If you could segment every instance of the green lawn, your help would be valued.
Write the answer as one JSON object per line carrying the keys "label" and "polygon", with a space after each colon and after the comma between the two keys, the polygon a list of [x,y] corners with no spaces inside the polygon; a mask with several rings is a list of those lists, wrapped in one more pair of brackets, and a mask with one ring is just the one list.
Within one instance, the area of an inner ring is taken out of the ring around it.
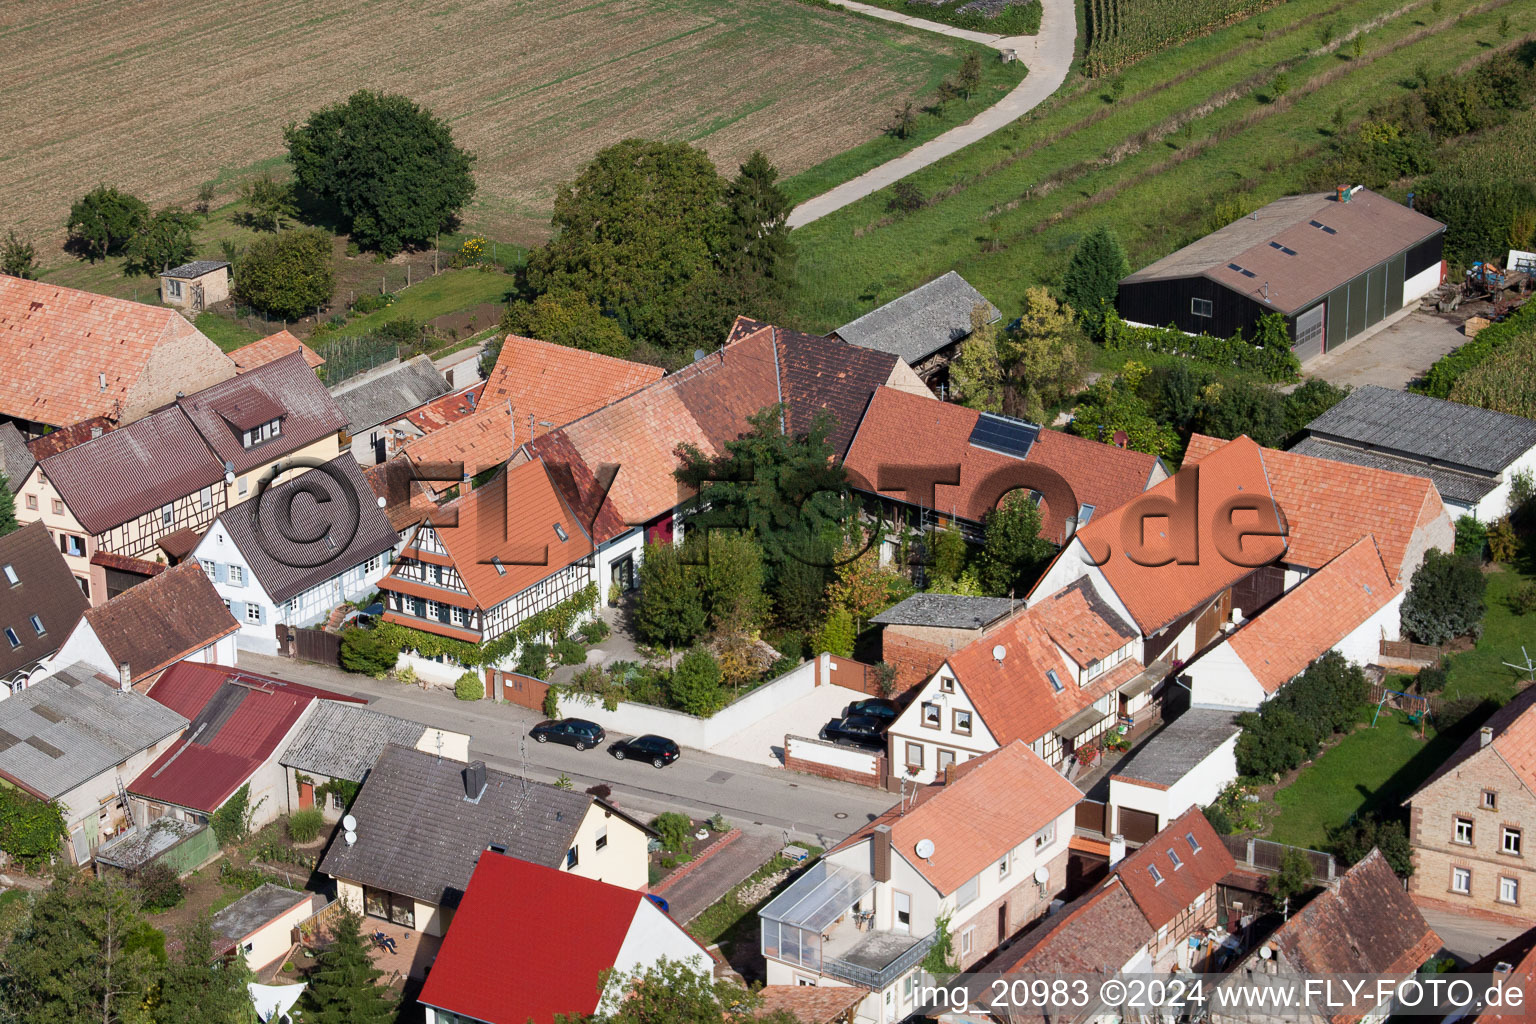
{"label": "green lawn", "polygon": [[203,312],[196,317],[195,326],[224,352],[230,352],[265,336],[260,332],[213,312]]}
{"label": "green lawn", "polygon": [[[879,193],[797,230],[797,279],[789,300],[793,327],[828,330],[950,269],[957,270],[1007,311],[1031,284],[1056,282],[1081,234],[1102,223],[1115,228],[1138,267],[1215,228],[1213,207],[1229,199],[1248,209],[1308,187],[1307,177],[1322,157],[1337,110],[1348,124],[1400,93],[1421,68],[1432,75],[1453,70],[1536,28],[1536,6],[1496,1],[1492,7],[1433,13],[1428,4],[1404,5],[1397,0],[1293,0],[1264,12],[1262,33],[1249,18],[1135,64],[1120,75],[1124,89],[1116,100],[1104,82],[1070,84],[1029,116],[907,179],[931,200],[923,209],[902,215],[888,211],[889,193]],[[1320,50],[1319,24],[1333,23],[1336,37],[1375,19],[1358,58]],[[1292,86],[1281,102],[1270,102],[1268,83],[1279,68],[1287,71]],[[1499,35],[1500,19],[1508,15],[1508,36]]]}
{"label": "green lawn", "polygon": [[[1429,725],[1424,741],[1402,712],[1383,711],[1375,728],[1364,727],[1345,738],[1301,770],[1294,782],[1275,794],[1275,814],[1267,838],[1316,849],[1328,849],[1330,832],[1347,823],[1353,815],[1372,811],[1386,817],[1400,813],[1400,805],[1481,722],[1470,719],[1443,733]],[[1523,582],[1536,578],[1531,571],[1532,543],[1528,543],[1522,572],[1510,567],[1489,575],[1483,636],[1474,650],[1451,656],[1445,700],[1466,696],[1485,697],[1502,704],[1515,694],[1521,674],[1501,663],[1521,661],[1519,644],[1526,643],[1536,657],[1536,621],[1513,614],[1505,600]]]}
{"label": "green lawn", "polygon": [[513,279],[506,274],[475,269],[445,271],[397,292],[395,301],[388,307],[351,320],[343,327],[332,333],[329,337],[348,337],[374,332],[387,323],[408,318],[424,322],[439,316],[485,303],[502,303],[513,286]]}

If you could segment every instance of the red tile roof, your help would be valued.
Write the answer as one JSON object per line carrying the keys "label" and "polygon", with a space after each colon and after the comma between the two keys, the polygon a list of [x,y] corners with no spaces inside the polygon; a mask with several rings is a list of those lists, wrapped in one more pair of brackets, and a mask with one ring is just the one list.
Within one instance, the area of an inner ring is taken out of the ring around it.
{"label": "red tile roof", "polygon": [[[437,534],[475,603],[486,610],[592,553],[593,545],[587,534],[561,498],[540,460],[512,467],[480,487],[444,505],[429,516],[422,529],[431,527]],[[380,588],[407,591],[405,579],[397,582],[393,569],[380,584]],[[557,522],[568,538],[562,542],[554,527]],[[407,543],[408,548],[416,546],[414,535]],[[501,559],[501,572],[492,559]]]}
{"label": "red tile roof", "polygon": [[[1116,878],[1079,897],[1037,926],[994,967],[1006,973],[1049,974],[1057,973],[1076,974],[1108,973],[1120,970],[1154,937],[1155,930],[1149,927],[1125,887]],[[1010,1021],[1041,1020],[1037,1009],[1008,1017]]]}
{"label": "red tile roof", "polygon": [[[1133,630],[1118,619],[1094,597],[1086,581],[1080,581],[997,624],[949,658],[947,662],[990,733],[1000,744],[1020,740],[1030,744],[1145,670],[1138,658],[1128,658],[1083,686],[1078,686],[1078,670],[1059,652],[1057,635],[1085,655],[1085,668],[1089,650],[1117,649],[1135,639]],[[1059,692],[1050,682],[1046,672],[1054,671],[1063,686]],[[993,656],[999,645],[1005,650],[1003,662]],[[1122,639],[1118,647],[1108,648],[1116,634]]]}
{"label": "red tile roof", "polygon": [[148,696],[191,721],[187,733],[126,787],[134,795],[211,814],[273,756],[310,704],[317,698],[364,704],[362,699],[224,666],[182,662],[171,665],[153,686]]}
{"label": "red tile roof", "polygon": [[461,481],[456,475],[432,473],[427,467],[447,463],[462,464],[462,472],[472,477],[508,461],[512,454],[512,419],[502,403],[483,406],[471,416],[457,420],[407,443],[397,455],[417,467],[421,475],[447,475],[447,480],[420,480],[422,486],[438,496],[458,485]]}
{"label": "red tile roof", "polygon": [[[1286,967],[1297,972],[1320,974],[1378,974],[1398,978],[1412,973],[1440,949],[1441,939],[1428,924],[1379,850],[1374,850],[1340,877],[1335,889],[1324,891],[1282,925],[1272,936]],[[1326,1016],[1334,1024],[1345,1024],[1361,1019],[1359,1013],[1337,1013]]]}
{"label": "red tile roof", "polygon": [[437,506],[423,485],[417,481],[408,460],[395,458],[364,469],[364,475],[377,497],[385,499],[385,510],[393,527],[403,534],[411,527],[420,523]]}
{"label": "red tile roof", "polygon": [[100,436],[115,428],[113,421],[104,417],[94,417],[83,421],[56,429],[26,442],[29,450],[35,459],[42,459]]}
{"label": "red tile roof", "polygon": [[236,349],[229,354],[239,372],[244,372],[296,351],[302,354],[307,365],[314,369],[324,364],[326,360],[286,329]]}
{"label": "red tile roof", "polygon": [[1260,452],[1271,492],[1290,528],[1285,562],[1318,569],[1366,534],[1372,534],[1392,580],[1400,583],[1415,531],[1447,513],[1433,483],[1425,478],[1337,462],[1291,452],[1259,448],[1246,437],[1230,442],[1197,434],[1191,437],[1183,465],[1204,465],[1209,458],[1242,443]]}
{"label": "red tile roof", "polygon": [[98,550],[91,558],[91,564],[148,577],[154,577],[166,571],[167,567],[163,562],[156,562]]}
{"label": "red tile roof", "polygon": [[475,414],[486,386],[485,380],[474,384],[442,396],[406,412],[405,418],[426,434]]}
{"label": "red tile roof", "polygon": [[1492,730],[1492,740],[1487,749],[1482,746],[1481,730],[1470,735],[1451,756],[1445,759],[1415,792],[1414,797],[1426,790],[1442,777],[1458,769],[1470,759],[1488,749],[1511,769],[1529,790],[1536,794],[1536,712],[1531,711],[1536,702],[1536,687],[1526,687],[1495,712],[1483,723],[1483,727]]}
{"label": "red tile roof", "polygon": [[[1198,807],[1193,807],[1167,825],[1150,840],[1116,866],[1115,872],[1152,928],[1156,929],[1171,922],[1190,906],[1199,895],[1207,892],[1235,867],[1235,861],[1218,835]],[[1148,869],[1155,865],[1163,881],[1158,881]],[[1178,867],[1169,855],[1170,851],[1178,857]]]}
{"label": "red tile roof", "polygon": [[[941,484],[935,486],[934,509],[978,524],[1003,495],[994,491],[993,474],[1006,473],[1020,464],[1018,459],[968,443],[980,415],[979,411],[886,387],[877,388],[848,451],[845,465],[858,488],[913,504],[927,499],[895,490],[878,488],[881,466],[960,463],[959,485]],[[1023,462],[1048,468],[1060,474],[1072,488],[1079,504],[1094,505],[1094,516],[1102,516],[1145,491],[1158,465],[1157,457],[1050,430],[1042,430]],[[1076,516],[1078,509],[1055,509],[1047,499],[1042,505],[1042,535],[1059,543],[1066,534],[1066,516]],[[921,438],[920,460],[914,452],[914,438]]]}
{"label": "red tile roof", "polygon": [[483,404],[505,406],[509,401],[519,425],[521,442],[573,421],[634,392],[663,376],[663,368],[510,334],[505,339],[496,364],[485,383]]}
{"label": "red tile roof", "polygon": [[[489,1024],[553,1024],[556,1015],[586,1016],[596,1010],[601,994],[600,973],[615,967],[619,953],[643,909],[645,894],[486,850],[481,854],[419,997],[420,1003]],[[537,926],[519,926],[517,922],[537,922]]]}
{"label": "red tile roof", "polygon": [[844,457],[874,395],[887,384],[900,357],[890,353],[853,345],[845,341],[774,327],[770,329],[779,363],[779,384],[786,407],[788,428],[792,434],[808,433],[819,413],[829,414],[833,423],[826,438],[836,457]]}
{"label": "red tile roof", "polygon": [[[1263,507],[1274,507],[1264,469],[1264,450],[1244,436],[1199,460],[1197,500],[1190,501],[1199,517],[1194,561],[1186,563],[1172,561],[1153,567],[1130,560],[1122,542],[1122,524],[1134,508],[1141,515],[1145,510],[1141,500],[1093,517],[1088,525],[1079,529],[1074,540],[1083,544],[1094,558],[1104,558],[1100,571],[1147,636],[1199,607],[1254,570],[1251,566],[1234,564],[1220,552],[1210,519],[1228,498],[1253,496]],[[1244,560],[1260,566],[1280,557],[1285,549],[1282,539],[1250,536],[1243,541]],[[1146,517],[1140,522],[1149,560],[1169,550],[1163,537],[1169,528],[1167,517]],[[1172,502],[1191,462],[1186,458],[1184,470],[1150,489],[1149,494]],[[1256,522],[1253,512],[1234,516],[1238,527]],[[1127,523],[1132,536],[1136,536],[1135,524]]]}
{"label": "red tile roof", "polygon": [[134,679],[141,679],[237,631],[240,627],[197,562],[176,565],[83,614],[115,666],[127,661]]}
{"label": "red tile roof", "polygon": [[1228,643],[1268,693],[1274,693],[1400,593],[1402,588],[1390,582],[1372,537],[1367,534],[1284,595],[1232,635]]}
{"label": "red tile roof", "polygon": [[[7,370],[0,378],[0,415],[59,426],[99,416],[121,422],[169,399],[179,386],[189,390],[233,374],[234,366],[224,354],[175,310],[35,281],[0,276],[0,364]],[[159,349],[163,372],[149,379],[145,372],[156,359]],[[180,353],[174,364],[165,364],[167,351]]]}
{"label": "red tile roof", "polygon": [[791,1019],[802,1024],[833,1024],[870,994],[868,989],[851,985],[768,985],[757,991],[762,1003],[753,1015],[760,1019],[781,1011],[789,1014]]}

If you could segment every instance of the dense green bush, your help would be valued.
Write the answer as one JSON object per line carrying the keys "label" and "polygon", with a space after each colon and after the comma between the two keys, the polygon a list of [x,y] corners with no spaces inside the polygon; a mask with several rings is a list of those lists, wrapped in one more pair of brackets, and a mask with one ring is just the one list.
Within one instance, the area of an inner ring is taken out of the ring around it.
{"label": "dense green bush", "polygon": [[1403,822],[1399,820],[1383,820],[1373,815],[1365,815],[1352,820],[1331,836],[1334,853],[1347,864],[1352,865],[1359,862],[1374,849],[1379,849],[1398,876],[1406,878],[1413,874],[1412,850]]}
{"label": "dense green bush", "polygon": [[395,297],[393,293],[378,293],[366,292],[353,299],[350,307],[353,312],[360,315],[367,314],[386,307],[392,303]]}
{"label": "dense green bush", "polygon": [[254,241],[237,262],[234,289],[239,300],[270,314],[286,319],[296,319],[312,313],[329,301],[334,290],[331,237],[319,229],[299,229],[261,237]]}
{"label": "dense green bush", "polygon": [[1487,526],[1471,514],[1464,514],[1455,521],[1455,543],[1454,550],[1456,555],[1478,561],[1482,561],[1487,541]]}
{"label": "dense green bush", "polygon": [[153,913],[167,910],[179,905],[185,897],[185,889],[175,870],[162,862],[154,862],[139,870],[134,878],[134,887],[138,890],[143,908]]}
{"label": "dense green bush", "polygon": [[639,570],[640,588],[634,611],[635,626],[640,638],[647,643],[676,647],[689,645],[703,633],[707,621],[699,575],[689,572],[678,549],[670,543],[648,544]]}
{"label": "dense green bush", "polygon": [[1437,693],[1443,690],[1448,680],[1448,672],[1442,664],[1422,668],[1416,677],[1417,688],[1420,694],[1428,694]]}
{"label": "dense green bush", "polygon": [[525,643],[521,649],[515,670],[520,674],[543,680],[548,674],[548,656],[550,652],[549,645],[541,643]]}
{"label": "dense green bush", "polygon": [[1283,317],[1278,314],[1265,314],[1253,339],[1244,338],[1241,333],[1225,339],[1204,335],[1191,336],[1173,327],[1132,327],[1115,315],[1106,314],[1103,326],[1103,344],[1111,351],[1150,351],[1186,356],[1217,366],[1248,370],[1274,381],[1291,381],[1300,374],[1300,362],[1291,350],[1289,332]]}
{"label": "dense green bush", "polygon": [[57,802],[38,800],[8,785],[0,785],[0,851],[28,863],[51,857],[59,850],[61,841],[66,831],[62,813]]}
{"label": "dense green bush", "polygon": [[578,635],[583,642],[589,644],[596,644],[607,638],[610,634],[610,628],[605,620],[599,618],[595,618],[581,624],[577,631]]}
{"label": "dense green bush", "polygon": [[1369,689],[1360,666],[1349,663],[1338,651],[1328,651],[1255,712],[1245,713],[1238,719],[1243,728],[1236,749],[1237,766],[1241,775],[1265,779],[1290,771],[1315,755],[1328,737],[1344,731],[1358,721]]}
{"label": "dense green bush", "polygon": [[822,627],[818,632],[814,644],[818,653],[829,653],[838,657],[851,657],[856,639],[855,628],[851,614],[845,608],[836,608],[831,611]]}
{"label": "dense green bush", "polygon": [[1470,558],[1431,549],[1413,576],[1408,592],[1403,601],[1400,614],[1402,630],[1419,643],[1441,645],[1454,638],[1466,635],[1480,636],[1484,612],[1483,597],[1487,582],[1478,564]]}
{"label": "dense green bush", "polygon": [[573,665],[582,664],[585,660],[585,649],[580,641],[573,638],[567,637],[554,644],[553,655],[560,665]]}
{"label": "dense green bush", "polygon": [[1435,397],[1448,399],[1454,386],[1462,377],[1489,357],[1491,353],[1536,331],[1536,302],[1528,302],[1505,320],[1485,327],[1471,340],[1436,361],[1427,372],[1421,384],[1415,385],[1415,389]]}
{"label": "dense green bush", "polygon": [[654,820],[653,826],[661,839],[663,849],[673,853],[687,854],[691,848],[693,827],[691,819],[682,813],[669,811],[661,814]]}
{"label": "dense green bush", "polygon": [[399,658],[400,650],[390,642],[384,632],[374,629],[352,628],[343,632],[340,645],[340,660],[343,667],[349,671],[379,677],[394,668]]}
{"label": "dense green bush", "polygon": [[479,700],[485,696],[485,687],[484,683],[476,672],[472,670],[461,674],[455,682],[454,690],[455,696],[458,700],[468,701]]}
{"label": "dense green bush", "polygon": [[708,649],[696,645],[685,654],[672,674],[668,689],[672,703],[681,710],[693,715],[708,716],[719,708],[724,696],[721,684],[721,672],[718,662]]}
{"label": "dense green bush", "polygon": [[209,823],[220,845],[225,847],[239,843],[248,837],[251,827],[251,819],[254,809],[250,801],[250,789],[248,783],[243,785],[210,815]]}
{"label": "dense green bush", "polygon": [[301,844],[311,842],[318,838],[325,825],[323,813],[317,806],[294,811],[289,817],[286,827],[290,840]]}

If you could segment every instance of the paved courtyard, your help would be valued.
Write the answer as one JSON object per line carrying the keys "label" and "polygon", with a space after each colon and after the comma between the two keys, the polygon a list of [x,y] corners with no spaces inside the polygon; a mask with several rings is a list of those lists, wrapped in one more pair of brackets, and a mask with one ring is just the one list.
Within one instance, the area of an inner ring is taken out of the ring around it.
{"label": "paved courtyard", "polygon": [[1395,320],[1386,321],[1374,331],[1353,339],[1304,365],[1303,375],[1322,378],[1338,386],[1355,386],[1373,384],[1392,389],[1401,389],[1424,374],[1437,359],[1466,342],[1458,323],[1436,314],[1415,310]]}
{"label": "paved courtyard", "polygon": [[842,717],[843,710],[850,702],[864,698],[860,692],[830,684],[817,687],[808,694],[787,704],[757,723],[731,736],[710,748],[711,753],[775,767],[782,766],[783,747],[786,734],[816,737],[821,727],[831,719]]}

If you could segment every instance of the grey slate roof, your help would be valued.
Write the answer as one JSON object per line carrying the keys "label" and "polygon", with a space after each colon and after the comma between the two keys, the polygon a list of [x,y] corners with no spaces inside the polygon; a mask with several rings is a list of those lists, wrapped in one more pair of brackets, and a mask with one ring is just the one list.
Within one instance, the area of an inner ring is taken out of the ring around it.
{"label": "grey slate roof", "polygon": [[1337,462],[1427,478],[1432,481],[1443,499],[1467,505],[1474,505],[1500,484],[1496,477],[1431,466],[1412,459],[1364,449],[1315,437],[1305,437],[1289,450],[1297,453],[1326,459]]}
{"label": "grey slate roof", "polygon": [[971,331],[971,313],[976,304],[985,304],[989,310],[989,323],[1000,319],[1000,311],[955,271],[951,271],[837,329],[834,334],[850,344],[895,354],[909,363],[916,363],[944,347],[969,335]]}
{"label": "grey slate roof", "polygon": [[871,622],[884,625],[912,625],[957,628],[979,629],[1007,614],[1015,603],[1006,598],[924,593],[917,593],[871,618]]}
{"label": "grey slate roof", "polygon": [[549,867],[560,867],[594,796],[528,780],[489,768],[486,787],[476,804],[464,799],[465,764],[394,744],[385,747],[349,811],[357,819],[356,842],[349,847],[341,836],[333,840],[318,868],[325,873],[440,905],[455,906],[470,878],[480,853],[494,843],[505,847],[508,855]]}
{"label": "grey slate roof", "polygon": [[135,754],[184,729],[189,723],[185,718],[151,698],[135,692],[121,692],[112,681],[84,663],[76,663],[0,702],[0,771],[53,799],[122,763]]}
{"label": "grey slate roof", "polygon": [[36,461],[19,430],[12,422],[0,423],[0,474],[4,474],[11,494],[17,493],[34,466]]}
{"label": "grey slate roof", "polygon": [[1114,777],[1146,782],[1169,787],[1179,780],[1239,730],[1234,712],[1224,710],[1191,708],[1146,741],[1129,760],[1115,769]]}
{"label": "grey slate roof", "polygon": [[224,261],[199,260],[189,262],[165,271],[158,276],[166,278],[189,279],[204,275],[220,268],[228,268],[230,264]]}
{"label": "grey slate roof", "polygon": [[[319,468],[312,469],[297,478],[257,494],[221,514],[216,524],[226,529],[252,571],[274,602],[280,603],[328,581],[375,556],[390,551],[400,539],[353,456],[344,453]],[[277,524],[284,513],[292,515],[293,537],[318,539],[314,542],[291,542]],[[329,500],[323,506],[314,492],[305,488],[319,488]],[[258,528],[265,543],[258,541]]]}
{"label": "grey slate roof", "polygon": [[300,903],[316,901],[318,894],[291,889],[278,884],[269,882],[254,890],[212,916],[211,925],[214,934],[228,944],[237,943]]}
{"label": "grey slate roof", "polygon": [[359,705],[322,700],[318,702],[307,723],[280,756],[280,763],[306,773],[361,782],[390,743],[414,748],[426,729],[422,724],[390,716]]}
{"label": "grey slate roof", "polygon": [[355,436],[381,424],[392,422],[408,411],[449,392],[452,388],[426,355],[420,355],[381,373],[373,372],[345,382],[332,391],[332,396],[349,422],[349,432]]}
{"label": "grey slate roof", "polygon": [[1536,444],[1536,421],[1419,394],[1369,385],[1360,387],[1307,425],[1309,434],[1430,461],[1496,474]]}

